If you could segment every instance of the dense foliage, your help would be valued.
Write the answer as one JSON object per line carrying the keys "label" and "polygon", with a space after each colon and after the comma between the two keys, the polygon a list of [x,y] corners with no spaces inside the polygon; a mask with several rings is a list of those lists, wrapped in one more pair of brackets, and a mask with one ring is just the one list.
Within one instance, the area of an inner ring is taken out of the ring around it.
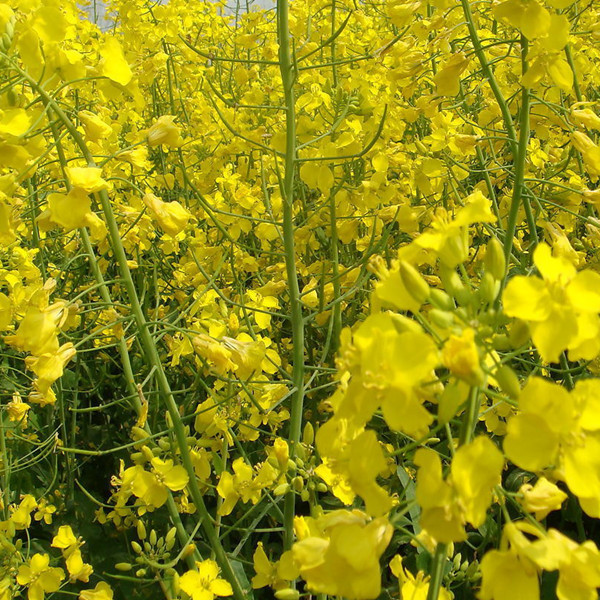
{"label": "dense foliage", "polygon": [[600,583],[600,287],[599,150],[600,8],[594,0],[364,0],[279,0],[276,10],[224,13],[221,5],[193,0],[113,0],[113,27],[105,33],[85,19],[73,0],[0,0],[0,329],[2,333],[0,436],[0,599],[74,596],[84,600],[151,598],[208,600],[218,597],[293,600],[302,597],[513,600],[594,600]]}

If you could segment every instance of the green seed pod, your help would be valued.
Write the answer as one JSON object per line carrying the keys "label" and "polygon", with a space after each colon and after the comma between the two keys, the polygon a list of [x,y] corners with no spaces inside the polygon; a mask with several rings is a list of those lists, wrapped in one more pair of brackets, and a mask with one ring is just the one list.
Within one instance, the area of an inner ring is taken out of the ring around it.
{"label": "green seed pod", "polygon": [[485,269],[495,280],[500,281],[503,279],[505,272],[506,264],[503,246],[497,238],[491,238],[486,247],[486,252],[484,261]]}
{"label": "green seed pod", "polygon": [[136,525],[138,538],[141,540],[145,540],[146,538],[147,533],[145,525],[143,521],[139,519]]}
{"label": "green seed pod", "polygon": [[515,372],[509,366],[503,365],[493,374],[501,390],[510,398],[514,400],[518,399],[521,391],[519,379]]}
{"label": "green seed pod", "polygon": [[133,567],[134,566],[129,563],[124,562],[122,563],[118,563],[115,565],[115,569],[119,571],[124,571],[122,572],[130,571]]}

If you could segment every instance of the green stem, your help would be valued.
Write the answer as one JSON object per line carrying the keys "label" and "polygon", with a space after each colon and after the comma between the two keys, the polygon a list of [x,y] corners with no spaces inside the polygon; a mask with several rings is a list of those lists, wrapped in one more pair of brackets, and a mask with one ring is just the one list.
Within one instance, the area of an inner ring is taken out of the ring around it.
{"label": "green stem", "polygon": [[431,570],[431,577],[426,600],[437,600],[439,595],[440,590],[443,577],[444,566],[446,561],[447,549],[447,544],[442,543],[438,543],[436,547],[432,560]]}
{"label": "green stem", "polygon": [[[294,388],[291,403],[290,429],[289,433],[290,457],[294,458],[301,434],[304,393],[304,324],[296,264],[293,206],[294,200],[294,176],[296,165],[296,120],[294,102],[294,88],[295,72],[292,59],[289,26],[289,11],[288,0],[277,0],[277,19],[279,50],[279,66],[284,92],[284,99],[286,111],[285,127],[286,143],[284,162],[284,175],[282,187],[283,205],[283,237],[290,306],[290,315],[292,331],[293,357],[292,381]],[[292,490],[285,496],[284,511],[284,548],[289,550],[293,541],[293,522],[295,511],[295,495]]]}
{"label": "green stem", "polygon": [[[506,261],[506,270],[503,285],[505,282],[508,271],[516,227],[518,212],[523,195],[524,180],[527,151],[529,141],[530,127],[529,118],[530,98],[529,91],[526,87],[522,87],[522,98],[519,125],[519,140],[515,160],[515,177],[513,190],[504,242],[504,249]],[[523,73],[527,72],[527,65],[526,60],[528,45],[526,40],[523,35],[521,39],[522,47]],[[530,223],[531,233],[535,232],[535,223]]]}

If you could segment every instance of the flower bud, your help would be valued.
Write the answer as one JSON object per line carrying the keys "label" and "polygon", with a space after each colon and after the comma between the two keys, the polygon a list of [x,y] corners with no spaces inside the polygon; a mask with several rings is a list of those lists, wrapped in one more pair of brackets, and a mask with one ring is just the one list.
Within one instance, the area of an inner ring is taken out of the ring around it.
{"label": "flower bud", "polygon": [[426,301],[430,294],[430,290],[429,286],[415,267],[406,261],[400,261],[400,266],[399,270],[401,280],[411,297],[420,305],[422,305]]}
{"label": "flower bud", "polygon": [[137,524],[136,524],[138,539],[142,540],[146,539],[147,531],[146,533],[146,528],[144,523],[142,520],[138,520]]}
{"label": "flower bud", "polygon": [[503,247],[499,240],[496,238],[492,238],[488,243],[486,247],[486,252],[484,262],[486,271],[492,275],[497,280],[502,280],[505,273],[506,264]]}
{"label": "flower bud", "polygon": [[496,372],[494,376],[501,390],[511,399],[516,399],[519,397],[521,390],[519,380],[513,369],[512,369],[506,365],[502,365]]}
{"label": "flower bud", "polygon": [[302,442],[308,446],[312,445],[314,442],[314,427],[310,421],[305,424],[303,433]]}
{"label": "flower bud", "polygon": [[286,588],[276,591],[274,595],[279,600],[298,600],[299,596],[299,591],[291,588]]}

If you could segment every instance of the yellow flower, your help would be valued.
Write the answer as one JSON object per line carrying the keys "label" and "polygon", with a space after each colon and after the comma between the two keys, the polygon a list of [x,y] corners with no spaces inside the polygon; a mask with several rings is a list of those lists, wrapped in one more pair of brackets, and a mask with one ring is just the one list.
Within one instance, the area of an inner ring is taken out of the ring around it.
{"label": "yellow flower", "polygon": [[124,86],[129,84],[133,75],[130,67],[126,60],[120,43],[115,37],[107,36],[105,42],[100,51],[102,59],[101,71],[104,76],[117,83]]}
{"label": "yellow flower", "polygon": [[[299,541],[292,546],[293,557],[302,577],[312,592],[340,596],[353,600],[377,598],[381,591],[381,576],[379,558],[390,542],[393,529],[386,519],[382,517],[369,521],[366,515],[357,510],[352,511],[336,510],[317,519],[310,518],[296,519],[295,526]],[[305,529],[306,535],[302,535],[301,528]]]}
{"label": "yellow flower", "polygon": [[99,582],[94,589],[85,590],[81,591],[79,596],[79,600],[113,600],[113,592],[111,588],[107,583],[103,582]]}
{"label": "yellow flower", "polygon": [[442,467],[439,455],[433,450],[426,448],[417,450],[414,461],[419,468],[417,478],[416,497],[422,508],[421,523],[423,528],[438,541],[446,543],[462,541],[467,538],[464,528],[466,521],[477,528],[483,524],[487,510],[491,503],[493,488],[500,483],[504,460],[502,454],[487,437],[481,436],[470,443],[462,446],[457,450],[451,464],[450,475],[445,481],[442,476]]}
{"label": "yellow flower", "polygon": [[91,213],[91,200],[87,191],[81,188],[72,188],[68,194],[54,193],[48,195],[48,208],[51,221],[62,227],[67,231],[85,227],[88,224]]}
{"label": "yellow flower", "polygon": [[462,331],[461,336],[451,335],[444,345],[442,351],[442,363],[449,369],[452,374],[473,386],[477,386],[482,384],[484,379],[484,374],[480,365],[480,358],[476,342],[474,329],[467,328]]}
{"label": "yellow flower", "polygon": [[567,495],[553,483],[549,481],[544,477],[540,477],[536,482],[534,486],[528,483],[522,485],[519,491],[523,497],[518,499],[521,505],[528,511],[533,513],[538,520],[544,519],[549,513],[560,508]]}
{"label": "yellow flower", "polygon": [[233,591],[230,584],[226,580],[218,578],[219,570],[217,563],[211,559],[200,562],[196,562],[196,570],[188,571],[181,576],[179,580],[180,588],[194,600],[212,600],[216,596],[228,596],[232,595]]}
{"label": "yellow flower", "polygon": [[168,202],[164,202],[152,193],[148,193],[144,196],[143,200],[153,216],[164,231],[173,237],[185,229],[192,215],[177,201]]}
{"label": "yellow flower", "polygon": [[253,589],[259,589],[266,586],[270,586],[274,590],[284,589],[288,587],[288,582],[296,579],[299,574],[298,570],[293,562],[293,556],[291,551],[284,552],[278,561],[272,562],[269,560],[264,550],[262,542],[259,542],[253,556],[253,563],[256,574],[251,581]]}
{"label": "yellow flower", "polygon": [[26,494],[19,505],[9,518],[11,522],[17,530],[27,529],[31,523],[31,513],[38,505],[35,499],[32,495]]}
{"label": "yellow flower", "polygon": [[152,147],[163,145],[175,148],[181,146],[182,142],[180,135],[180,129],[174,122],[175,117],[171,115],[163,115],[147,130],[147,137],[148,145]]}
{"label": "yellow flower", "polygon": [[77,115],[82,124],[87,139],[96,142],[109,136],[113,131],[111,126],[106,123],[97,115],[89,111],[80,111]]}
{"label": "yellow flower", "polygon": [[108,189],[109,185],[102,177],[102,169],[98,167],[67,167],[66,170],[67,176],[73,188],[78,188],[88,193],[94,193],[99,191]]}
{"label": "yellow flower", "polygon": [[49,567],[49,556],[46,554],[35,553],[27,564],[19,567],[17,578],[19,585],[28,585],[28,600],[43,600],[46,593],[54,592],[58,590],[62,581],[65,576],[63,570],[59,568]]}
{"label": "yellow flower", "polygon": [[600,423],[598,418],[600,399],[600,379],[587,379],[579,381],[573,391],[569,392],[557,384],[535,377],[530,379],[519,397],[520,412],[508,421],[507,434],[504,440],[504,451],[509,460],[521,468],[536,472],[546,468],[554,468],[564,479],[571,491],[577,496],[584,511],[593,517],[600,518]]}
{"label": "yellow flower", "polygon": [[543,360],[547,362],[557,362],[562,351],[568,349],[570,358],[574,360],[583,359],[590,360],[596,357],[600,351],[600,274],[590,270],[585,270],[577,273],[572,263],[563,257],[553,257],[549,245],[540,243],[534,253],[534,263],[544,279],[537,277],[515,276],[508,283],[503,295],[504,311],[508,316],[516,317],[528,323],[533,341]]}
{"label": "yellow flower", "polygon": [[254,472],[252,467],[246,463],[243,457],[239,457],[231,464],[235,475],[231,475],[228,471],[224,471],[221,475],[217,489],[218,494],[225,500],[217,513],[224,516],[230,514],[238,500],[240,499],[245,503],[249,501],[256,505],[261,496],[262,489],[268,486],[276,480],[278,475],[275,469],[267,462],[263,463],[259,469],[257,475],[253,478]]}
{"label": "yellow flower", "polygon": [[152,471],[147,471],[140,465],[128,468],[123,474],[124,487],[129,484],[132,493],[144,501],[147,510],[151,511],[162,506],[167,501],[168,491],[181,491],[186,487],[189,481],[189,477],[186,470],[181,465],[174,465],[172,459],[164,460],[156,457],[151,460]]}

